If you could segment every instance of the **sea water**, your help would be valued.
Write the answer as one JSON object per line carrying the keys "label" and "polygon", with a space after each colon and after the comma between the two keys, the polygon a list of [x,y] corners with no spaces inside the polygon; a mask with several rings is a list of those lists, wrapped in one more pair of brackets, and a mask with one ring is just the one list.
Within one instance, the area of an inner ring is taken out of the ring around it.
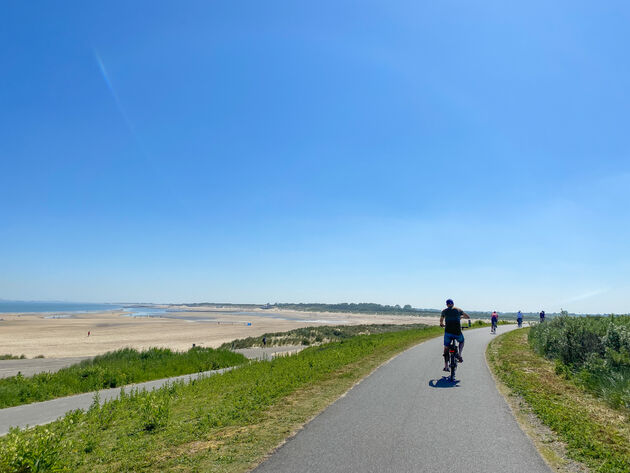
{"label": "sea water", "polygon": [[123,306],[119,304],[97,303],[89,303],[36,301],[14,301],[0,300],[0,313],[73,313],[100,312],[114,310],[120,310]]}

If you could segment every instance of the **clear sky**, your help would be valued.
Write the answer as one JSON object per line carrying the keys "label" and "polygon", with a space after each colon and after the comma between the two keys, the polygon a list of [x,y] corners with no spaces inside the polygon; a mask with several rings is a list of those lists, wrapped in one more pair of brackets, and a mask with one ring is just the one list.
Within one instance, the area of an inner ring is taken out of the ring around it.
{"label": "clear sky", "polygon": [[448,296],[464,309],[630,312],[630,58],[630,4],[626,1],[456,1],[162,1],[59,2],[6,0],[0,10],[0,298],[91,301],[215,302],[373,302],[439,308]]}

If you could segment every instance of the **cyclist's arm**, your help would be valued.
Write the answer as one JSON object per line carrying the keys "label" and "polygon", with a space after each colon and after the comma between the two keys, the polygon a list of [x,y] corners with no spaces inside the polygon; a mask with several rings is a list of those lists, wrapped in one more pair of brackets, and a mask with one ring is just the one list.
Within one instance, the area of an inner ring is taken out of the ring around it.
{"label": "cyclist's arm", "polygon": [[470,319],[470,316],[466,313],[462,311],[462,317],[466,319]]}
{"label": "cyclist's arm", "polygon": [[444,327],[445,326],[444,323],[444,316],[443,314],[440,318],[440,327]]}

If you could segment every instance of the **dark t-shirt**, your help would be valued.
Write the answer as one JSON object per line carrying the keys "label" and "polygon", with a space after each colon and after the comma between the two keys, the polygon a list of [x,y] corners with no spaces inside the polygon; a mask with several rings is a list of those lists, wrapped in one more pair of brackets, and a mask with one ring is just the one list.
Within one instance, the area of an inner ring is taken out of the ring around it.
{"label": "dark t-shirt", "polygon": [[452,308],[447,308],[442,311],[442,315],[445,320],[445,332],[455,335],[459,335],[462,334],[460,320],[464,311],[456,307]]}

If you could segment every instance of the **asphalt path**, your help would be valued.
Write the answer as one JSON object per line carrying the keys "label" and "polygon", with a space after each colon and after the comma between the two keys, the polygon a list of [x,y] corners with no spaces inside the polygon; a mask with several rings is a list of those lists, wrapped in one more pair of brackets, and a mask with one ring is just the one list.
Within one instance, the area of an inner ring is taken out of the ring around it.
{"label": "asphalt path", "polygon": [[44,358],[26,359],[4,360],[0,360],[0,378],[12,377],[20,373],[25,377],[32,376],[41,372],[55,372],[61,369],[78,363],[85,360],[93,357],[68,357],[64,358]]}
{"label": "asphalt path", "polygon": [[[258,473],[309,473],[422,472],[441,473],[461,471],[468,473],[551,473],[531,442],[519,427],[508,406],[498,391],[485,361],[485,349],[492,336],[488,327],[465,332],[464,363],[459,365],[454,384],[449,382],[442,370],[442,339],[433,339],[409,349],[378,369],[309,423],[254,471]],[[499,326],[499,334],[514,327]]]}

